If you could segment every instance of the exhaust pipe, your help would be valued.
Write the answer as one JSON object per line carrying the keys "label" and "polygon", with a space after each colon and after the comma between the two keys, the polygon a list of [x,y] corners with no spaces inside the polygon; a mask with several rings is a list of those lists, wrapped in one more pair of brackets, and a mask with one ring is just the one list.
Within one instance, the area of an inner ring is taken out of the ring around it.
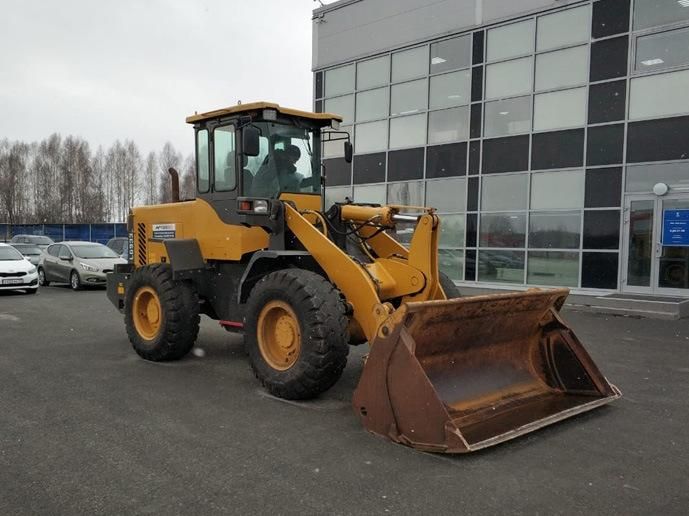
{"label": "exhaust pipe", "polygon": [[175,168],[171,167],[167,170],[171,178],[171,202],[175,203],[176,202],[180,202],[179,185],[179,175]]}

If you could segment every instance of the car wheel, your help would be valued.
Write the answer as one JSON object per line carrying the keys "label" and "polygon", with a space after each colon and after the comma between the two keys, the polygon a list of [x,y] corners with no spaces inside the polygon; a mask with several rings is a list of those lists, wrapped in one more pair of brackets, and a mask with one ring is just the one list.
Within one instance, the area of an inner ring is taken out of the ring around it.
{"label": "car wheel", "polygon": [[50,282],[47,279],[43,268],[39,266],[38,271],[38,277],[39,285],[42,286],[49,286]]}
{"label": "car wheel", "polygon": [[81,290],[82,287],[81,282],[79,275],[77,271],[72,271],[70,277],[70,285],[73,290]]}

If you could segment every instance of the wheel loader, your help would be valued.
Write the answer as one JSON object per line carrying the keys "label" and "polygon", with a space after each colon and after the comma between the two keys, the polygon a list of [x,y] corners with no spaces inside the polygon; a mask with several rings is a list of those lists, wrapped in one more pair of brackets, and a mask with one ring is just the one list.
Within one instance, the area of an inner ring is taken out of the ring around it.
{"label": "wheel loader", "polygon": [[[191,116],[186,121],[194,126],[196,146],[197,197],[182,201],[173,187],[173,203],[132,208],[128,220],[130,260],[107,277],[107,296],[124,315],[127,334],[135,351],[147,361],[179,360],[195,346],[201,313],[218,321],[226,330],[242,333],[251,368],[262,385],[273,395],[291,400],[316,397],[334,385],[345,368],[349,346],[368,342],[369,348],[352,404],[366,429],[398,443],[431,452],[458,453],[482,449],[618,399],[620,391],[605,379],[559,312],[569,291],[563,288],[460,298],[457,287],[437,268],[441,220],[433,208],[341,202],[325,206],[324,188],[327,182],[321,162],[321,144],[334,145],[341,138],[345,160],[351,163],[352,147],[347,134],[337,130],[342,118],[334,114],[305,112],[259,101]],[[395,239],[396,227],[414,224],[410,242],[404,246]]]}

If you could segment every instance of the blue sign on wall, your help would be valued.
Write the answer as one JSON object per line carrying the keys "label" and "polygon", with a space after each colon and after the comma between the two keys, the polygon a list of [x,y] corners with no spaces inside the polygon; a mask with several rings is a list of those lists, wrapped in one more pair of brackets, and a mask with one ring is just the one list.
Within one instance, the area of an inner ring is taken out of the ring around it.
{"label": "blue sign on wall", "polygon": [[662,246],[689,246],[689,209],[681,209],[679,210],[664,210],[663,217]]}

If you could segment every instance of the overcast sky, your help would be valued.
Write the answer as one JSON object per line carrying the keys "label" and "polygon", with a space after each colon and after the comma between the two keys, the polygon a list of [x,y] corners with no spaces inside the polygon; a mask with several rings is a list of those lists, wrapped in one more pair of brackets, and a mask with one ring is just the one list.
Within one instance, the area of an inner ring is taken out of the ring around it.
{"label": "overcast sky", "polygon": [[311,11],[319,5],[312,0],[53,0],[3,1],[0,23],[0,139],[39,141],[54,132],[81,136],[90,142],[94,151],[98,145],[109,146],[117,139],[134,139],[144,156],[150,150],[158,151],[167,140],[186,154],[193,151],[193,138],[190,126],[183,121],[187,115],[249,101],[266,100],[301,109],[310,109],[312,104],[311,47]]}

